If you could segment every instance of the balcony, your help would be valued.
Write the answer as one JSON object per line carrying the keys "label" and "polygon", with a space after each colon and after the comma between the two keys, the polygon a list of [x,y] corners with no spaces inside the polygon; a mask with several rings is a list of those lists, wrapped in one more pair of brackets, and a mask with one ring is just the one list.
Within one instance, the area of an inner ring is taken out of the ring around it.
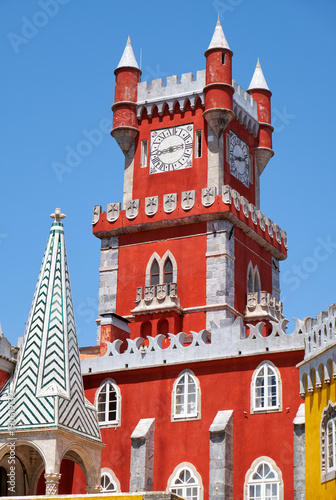
{"label": "balcony", "polygon": [[259,292],[249,292],[247,295],[247,306],[245,316],[245,320],[266,320],[279,321],[283,318],[282,309],[282,305],[281,301],[276,298],[269,293],[264,291]]}
{"label": "balcony", "polygon": [[181,314],[180,300],[177,296],[177,283],[166,283],[164,284],[152,285],[143,287],[138,287],[137,290],[136,301],[135,299],[136,307],[130,312],[133,314],[141,314],[173,310]]}

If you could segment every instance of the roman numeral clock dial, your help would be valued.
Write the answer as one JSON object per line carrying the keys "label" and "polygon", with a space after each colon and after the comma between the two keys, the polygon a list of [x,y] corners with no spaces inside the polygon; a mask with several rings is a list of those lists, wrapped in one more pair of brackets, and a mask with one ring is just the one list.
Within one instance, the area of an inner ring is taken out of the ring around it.
{"label": "roman numeral clock dial", "polygon": [[249,146],[238,136],[234,132],[230,131],[230,136],[229,140],[230,148],[230,173],[239,180],[246,186],[249,187]]}
{"label": "roman numeral clock dial", "polygon": [[179,170],[192,167],[193,147],[193,124],[184,125],[151,131],[150,159],[149,172],[151,174],[164,172],[172,170]]}

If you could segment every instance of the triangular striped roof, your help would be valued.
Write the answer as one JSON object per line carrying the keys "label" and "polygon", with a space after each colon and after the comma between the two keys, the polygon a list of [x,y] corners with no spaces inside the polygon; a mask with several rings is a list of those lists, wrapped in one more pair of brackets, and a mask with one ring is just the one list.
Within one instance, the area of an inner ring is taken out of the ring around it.
{"label": "triangular striped roof", "polygon": [[50,428],[60,427],[101,442],[99,426],[96,411],[92,404],[85,398],[80,366],[80,361],[65,245],[63,225],[61,221],[64,216],[58,208],[52,216],[54,220],[45,252],[16,368],[11,382],[4,387],[0,395],[0,431],[7,431],[10,414],[15,414],[15,430]]}

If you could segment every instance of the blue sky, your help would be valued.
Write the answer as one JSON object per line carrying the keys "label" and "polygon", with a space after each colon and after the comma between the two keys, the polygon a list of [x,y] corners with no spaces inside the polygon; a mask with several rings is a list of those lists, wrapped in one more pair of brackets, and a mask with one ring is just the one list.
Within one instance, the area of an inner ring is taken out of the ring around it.
{"label": "blue sky", "polygon": [[[204,53],[211,39],[219,12],[226,37],[233,52],[233,77],[243,88],[247,89],[259,56],[272,97],[274,156],[261,176],[261,210],[288,233],[288,259],[281,264],[281,284],[285,317],[314,316],[336,300],[336,231],[334,219],[336,173],[334,125],[335,97],[336,1],[282,0],[146,1],[72,0],[2,0],[0,4],[0,46],[2,73],[0,99],[0,165],[1,179],[0,262],[0,320],[3,331],[13,344],[23,334],[51,224],[50,214],[59,206],[67,216],[64,223],[76,320],[80,345],[94,345],[95,339],[98,298],[100,241],[91,234],[92,206],[121,200],[122,194],[124,158],[116,143],[105,130],[112,117],[111,109],[114,93],[114,72],[130,34],[137,61],[142,65],[143,81],[203,69],[205,65]],[[84,152],[80,145],[89,133],[97,129],[95,145]],[[66,155],[79,149],[82,153],[70,165]],[[69,167],[66,172],[56,175],[57,162]]]}

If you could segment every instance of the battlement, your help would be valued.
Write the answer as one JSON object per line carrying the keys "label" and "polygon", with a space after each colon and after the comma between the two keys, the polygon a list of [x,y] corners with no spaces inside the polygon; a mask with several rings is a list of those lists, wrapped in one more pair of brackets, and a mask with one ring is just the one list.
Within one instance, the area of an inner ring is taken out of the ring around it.
{"label": "battlement", "polygon": [[144,345],[144,338],[128,339],[126,352],[119,352],[123,341],[117,340],[112,343],[107,342],[107,351],[104,356],[95,358],[81,359],[82,374],[111,372],[129,369],[138,369],[166,365],[172,365],[212,360],[265,354],[266,353],[285,352],[303,349],[304,344],[300,320],[296,320],[296,330],[291,334],[286,334],[286,327],[288,322],[285,318],[279,322],[271,322],[272,330],[269,336],[263,337],[263,330],[265,323],[261,322],[254,326],[248,324],[249,332],[244,325],[242,318],[238,318],[234,321],[228,319],[222,320],[219,325],[211,323],[211,332],[204,330],[193,332],[189,335],[183,332],[174,335],[169,333],[169,347],[163,348],[163,342],[167,340],[166,336],[147,337],[148,345]]}
{"label": "battlement", "polygon": [[[181,111],[184,111],[187,101],[194,110],[198,98],[204,107],[205,70],[201,70],[196,72],[196,80],[193,73],[185,73],[181,75],[181,80],[177,75],[173,75],[166,78],[166,86],[162,78],[154,80],[150,83],[146,81],[138,83],[137,119],[141,119],[144,110],[146,110],[148,116],[151,117],[156,107],[160,116],[167,104],[170,113],[173,112],[175,104],[178,103]],[[258,131],[258,121],[257,104],[249,94],[232,79],[232,85],[234,89],[233,101],[234,103],[233,109],[236,119],[248,127],[250,131],[255,137]]]}
{"label": "battlement", "polygon": [[307,317],[302,321],[302,330],[304,334],[305,352],[304,361],[298,365],[300,371],[301,385],[300,394],[303,398],[307,392],[312,393],[315,389],[321,389],[323,382],[328,385],[330,384],[331,376],[336,380],[336,304],[333,304],[328,307],[328,311],[321,311],[315,318]]}
{"label": "battlement", "polygon": [[125,210],[121,210],[120,203],[111,203],[107,205],[107,211],[103,213],[101,205],[94,206],[92,223],[94,227],[93,232],[98,237],[106,237],[110,235],[136,231],[140,225],[143,230],[146,224],[150,224],[152,228],[171,226],[175,224],[177,219],[180,223],[192,223],[194,219],[198,221],[203,220],[207,221],[227,218],[235,225],[269,251],[277,258],[281,260],[285,258],[287,246],[287,233],[267,217],[244,197],[228,185],[223,185],[221,195],[216,194],[216,187],[203,188],[200,192],[195,190],[165,194],[162,198],[158,196],[147,197],[143,206],[139,199],[127,201]]}

